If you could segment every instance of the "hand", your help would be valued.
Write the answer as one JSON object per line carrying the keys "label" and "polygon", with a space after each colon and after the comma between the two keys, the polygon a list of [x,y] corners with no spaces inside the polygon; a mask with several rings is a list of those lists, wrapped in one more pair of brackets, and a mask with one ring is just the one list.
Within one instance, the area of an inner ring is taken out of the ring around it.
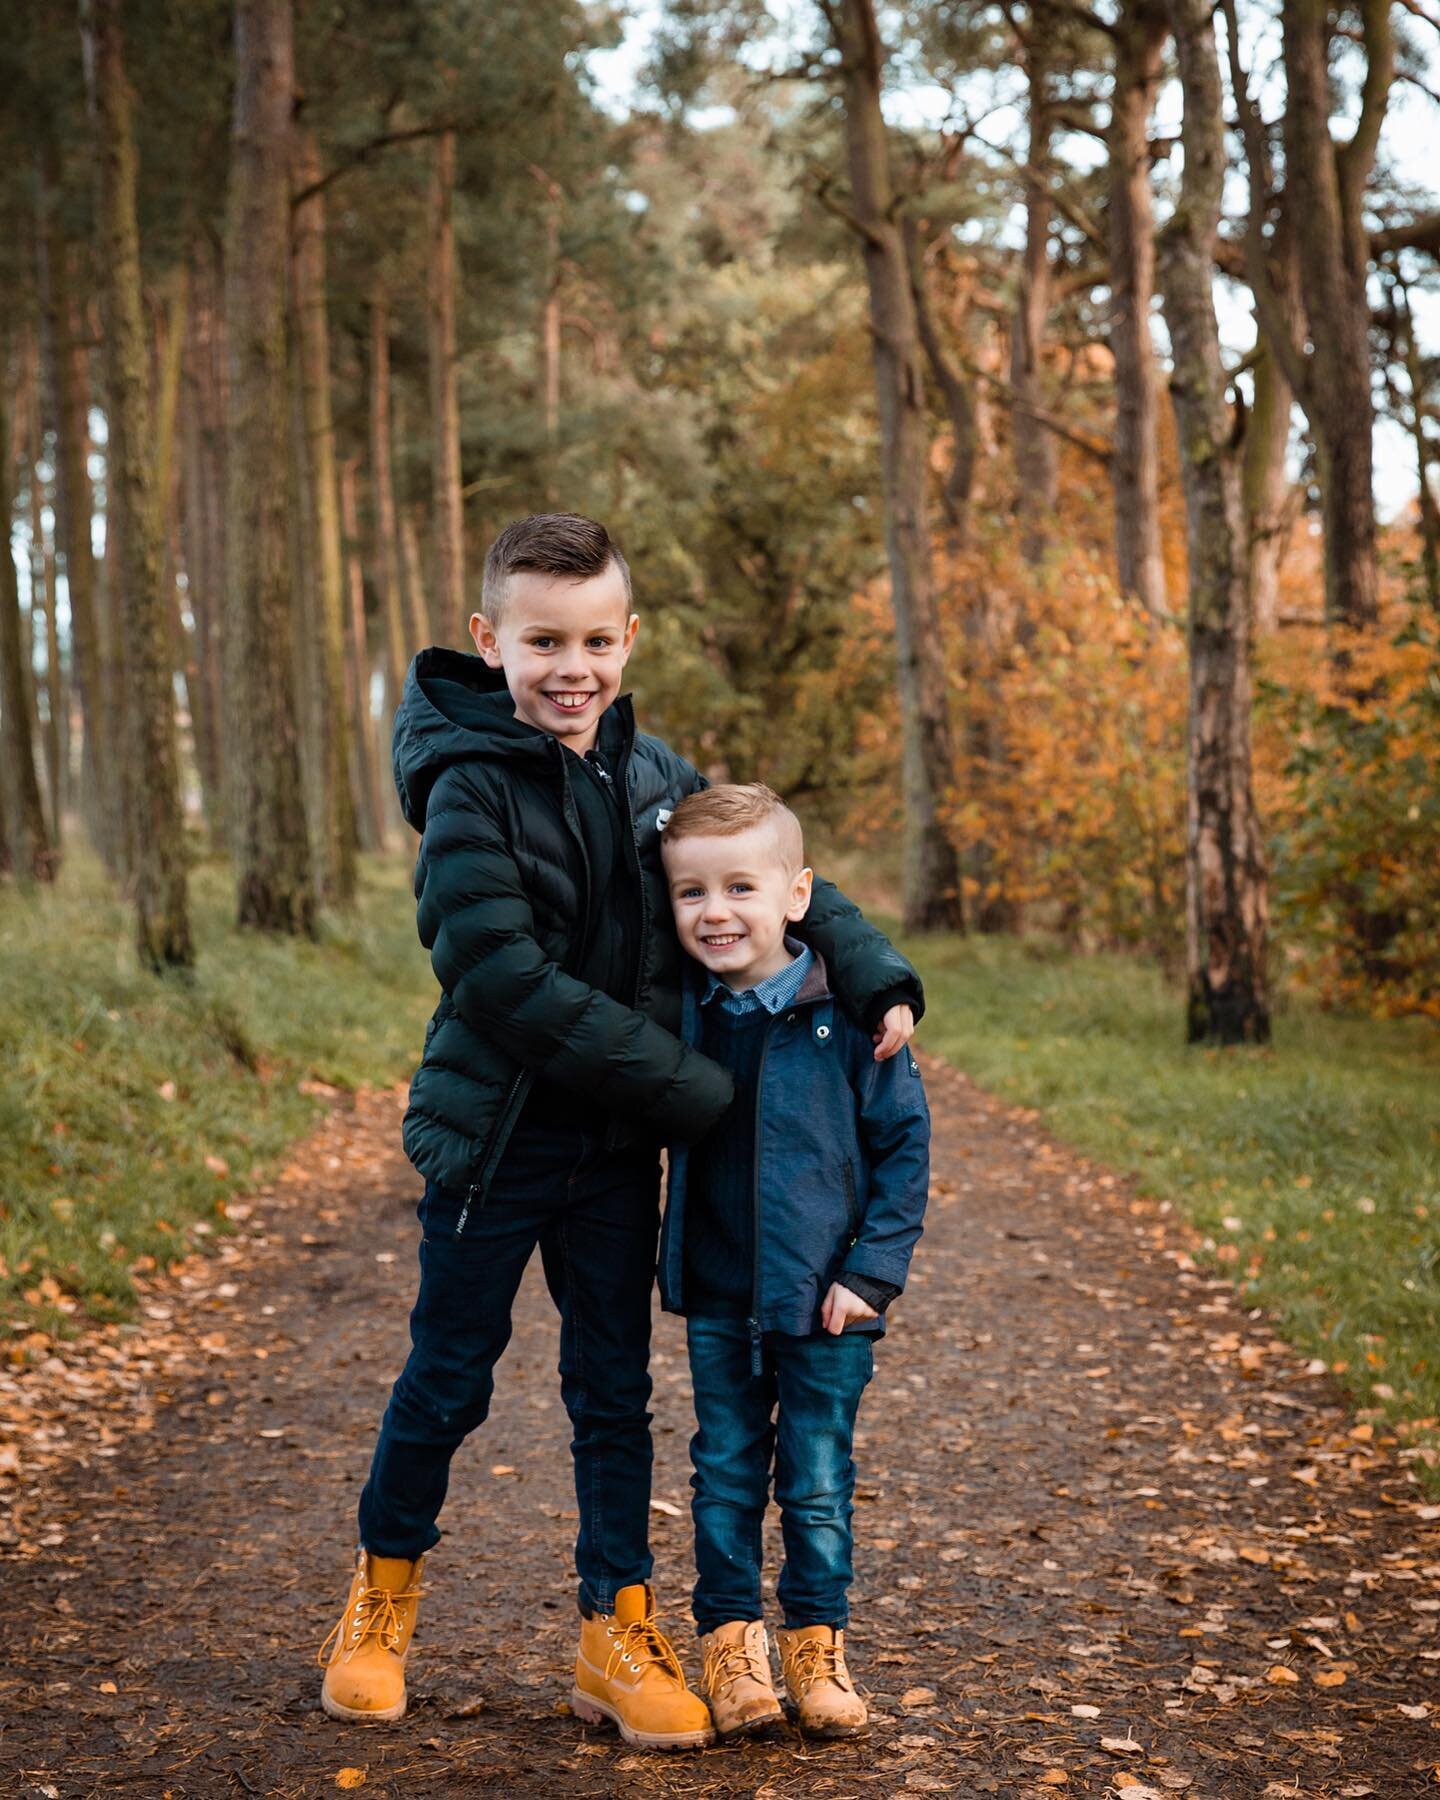
{"label": "hand", "polygon": [[883,1016],[880,1029],[873,1034],[875,1045],[874,1059],[878,1062],[888,1060],[907,1044],[914,1035],[915,1023],[913,1010],[909,1004],[900,1004],[890,1008]]}
{"label": "hand", "polygon": [[[822,1325],[824,1330],[833,1335],[840,1335],[848,1323],[858,1320],[871,1320],[879,1316],[875,1309],[839,1282],[834,1282],[829,1289],[822,1306]],[[897,1010],[910,1011],[905,1008]]]}

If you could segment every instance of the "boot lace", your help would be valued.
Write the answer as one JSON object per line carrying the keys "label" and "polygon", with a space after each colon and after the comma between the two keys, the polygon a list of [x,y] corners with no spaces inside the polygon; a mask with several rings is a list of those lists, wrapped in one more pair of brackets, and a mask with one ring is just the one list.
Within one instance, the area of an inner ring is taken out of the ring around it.
{"label": "boot lace", "polygon": [[327,1637],[317,1655],[317,1662],[324,1667],[336,1642],[345,1637],[347,1626],[351,1627],[341,1655],[348,1661],[372,1637],[384,1651],[398,1652],[404,1626],[397,1603],[418,1600],[424,1590],[417,1585],[395,1592],[376,1586],[361,1589],[352,1612],[348,1609]]}
{"label": "boot lace", "polygon": [[621,1665],[625,1664],[637,1671],[646,1666],[658,1666],[671,1674],[682,1689],[687,1687],[683,1670],[676,1654],[665,1634],[660,1630],[653,1614],[627,1624],[617,1633],[613,1624],[609,1629],[614,1640],[604,1673],[604,1680],[610,1680]]}
{"label": "boot lace", "polygon": [[818,1638],[805,1638],[795,1647],[791,1659],[792,1680],[802,1693],[806,1692],[816,1683],[823,1680],[832,1680],[844,1685],[848,1679],[839,1643]]}
{"label": "boot lace", "polygon": [[706,1653],[703,1674],[703,1682],[708,1692],[717,1697],[724,1694],[736,1681],[747,1678],[768,1684],[767,1677],[762,1675],[747,1645],[743,1641],[713,1644]]}

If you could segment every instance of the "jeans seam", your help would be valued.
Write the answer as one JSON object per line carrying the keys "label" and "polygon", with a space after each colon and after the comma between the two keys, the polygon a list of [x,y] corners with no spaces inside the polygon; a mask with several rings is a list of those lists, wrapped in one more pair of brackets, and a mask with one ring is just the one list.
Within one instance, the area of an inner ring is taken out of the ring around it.
{"label": "jeans seam", "polygon": [[[583,1416],[588,1395],[585,1361],[582,1349],[582,1326],[579,1292],[572,1260],[567,1216],[559,1221],[559,1241],[562,1265],[565,1271],[572,1320],[574,1325],[573,1342],[577,1383],[576,1406]],[[603,1511],[600,1498],[604,1484],[604,1464],[602,1452],[597,1444],[590,1452],[586,1512],[588,1532],[593,1548],[600,1543]],[[591,1593],[591,1602],[601,1611],[613,1610],[614,1596],[608,1593],[603,1599]]]}

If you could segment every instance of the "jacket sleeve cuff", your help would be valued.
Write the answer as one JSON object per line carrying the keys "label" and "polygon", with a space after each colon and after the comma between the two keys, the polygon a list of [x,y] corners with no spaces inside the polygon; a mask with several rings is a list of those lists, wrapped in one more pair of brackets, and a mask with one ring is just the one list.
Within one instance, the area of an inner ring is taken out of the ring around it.
{"label": "jacket sleeve cuff", "polygon": [[894,1284],[842,1270],[841,1283],[881,1315],[902,1290]]}
{"label": "jacket sleeve cuff", "polygon": [[865,1028],[872,1033],[880,1029],[885,1014],[893,1007],[899,1005],[909,1005],[919,1018],[922,1003],[916,982],[902,981],[875,996],[866,1009]]}

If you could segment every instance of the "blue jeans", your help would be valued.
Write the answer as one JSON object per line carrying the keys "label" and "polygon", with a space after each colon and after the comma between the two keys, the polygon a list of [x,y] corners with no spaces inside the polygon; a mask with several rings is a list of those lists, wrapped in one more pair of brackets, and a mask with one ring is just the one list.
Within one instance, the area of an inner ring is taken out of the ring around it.
{"label": "blue jeans", "polygon": [[652,1452],[649,1427],[651,1299],[658,1233],[659,1166],[655,1151],[606,1151],[597,1132],[558,1128],[511,1137],[483,1206],[472,1206],[457,1236],[464,1195],[430,1184],[418,1208],[422,1229],[419,1293],[410,1319],[412,1350],[391,1394],[359,1507],[360,1540],[373,1554],[411,1559],[434,1547],[454,1451],[488,1416],[496,1364],[509,1341],[513,1300],[536,1244],[560,1319],[560,1387],[573,1430],[572,1450],[579,1519],[575,1556],[582,1609],[612,1612],[617,1589],[648,1580],[653,1566],[648,1539]]}
{"label": "blue jeans", "polygon": [[753,1374],[751,1339],[745,1321],[722,1317],[690,1317],[687,1334],[698,1429],[691,1445],[697,1579],[692,1598],[696,1628],[704,1634],[722,1622],[761,1618],[762,1525],[773,1471],[785,1558],[776,1593],[786,1626],[846,1625],[852,1569],[853,1431],[860,1398],[873,1373],[873,1339],[865,1333],[796,1337],[770,1333],[762,1342],[762,1374]]}

